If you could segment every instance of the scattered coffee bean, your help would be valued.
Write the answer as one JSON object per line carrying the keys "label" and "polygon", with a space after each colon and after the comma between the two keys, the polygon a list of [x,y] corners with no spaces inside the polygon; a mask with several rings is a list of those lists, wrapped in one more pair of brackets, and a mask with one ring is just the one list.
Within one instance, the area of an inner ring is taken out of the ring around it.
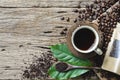
{"label": "scattered coffee bean", "polygon": [[56,13],[67,13],[67,11],[59,11]]}
{"label": "scattered coffee bean", "polygon": [[23,78],[23,79],[27,79],[34,80],[34,79],[45,80],[49,78],[49,77],[47,73],[49,72],[47,72],[51,65],[57,61],[52,55],[51,53],[47,52],[43,53],[42,52],[41,56],[38,57],[38,56],[33,59],[36,59],[32,62],[33,63],[29,65],[26,69],[25,71],[24,69]]}
{"label": "scattered coffee bean", "polygon": [[73,12],[78,13],[79,12],[78,9],[73,9],[72,13]]}
{"label": "scattered coffee bean", "polygon": [[42,33],[52,33],[52,31],[45,31]]}
{"label": "scattered coffee bean", "polygon": [[66,20],[68,23],[70,20],[69,16]]}
{"label": "scattered coffee bean", "polygon": [[1,51],[6,51],[6,49],[1,49]]}
{"label": "scattered coffee bean", "polygon": [[65,28],[64,27],[63,31],[67,31],[69,29]]}
{"label": "scattered coffee bean", "polygon": [[64,20],[66,18],[62,17],[61,16],[61,20]]}
{"label": "scattered coffee bean", "polygon": [[62,35],[66,35],[66,32],[65,31],[61,31],[60,34]]}
{"label": "scattered coffee bean", "polygon": [[75,20],[72,22],[76,23],[77,21],[77,19],[73,19]]}
{"label": "scattered coffee bean", "polygon": [[19,45],[19,47],[23,47],[23,45]]}

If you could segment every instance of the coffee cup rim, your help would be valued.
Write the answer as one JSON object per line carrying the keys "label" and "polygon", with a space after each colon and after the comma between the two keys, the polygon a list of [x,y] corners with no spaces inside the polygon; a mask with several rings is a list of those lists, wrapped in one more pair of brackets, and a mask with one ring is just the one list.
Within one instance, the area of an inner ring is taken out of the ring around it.
{"label": "coffee cup rim", "polygon": [[[83,26],[78,25],[80,26],[76,28],[72,33],[71,39],[73,47],[79,52],[82,53],[89,53],[93,51],[97,48],[99,41],[99,36],[96,30],[92,27],[87,25],[81,25]],[[87,50],[82,50],[76,47],[74,43],[74,40],[73,40],[75,33],[79,30],[84,28],[88,29],[94,32],[96,38],[95,39],[95,43]]]}

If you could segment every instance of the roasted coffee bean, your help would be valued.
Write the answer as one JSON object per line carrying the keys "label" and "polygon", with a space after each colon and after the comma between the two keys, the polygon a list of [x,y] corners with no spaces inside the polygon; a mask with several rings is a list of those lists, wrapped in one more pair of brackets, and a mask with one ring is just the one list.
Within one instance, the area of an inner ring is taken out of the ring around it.
{"label": "roasted coffee bean", "polygon": [[1,49],[1,51],[6,51],[6,49]]}
{"label": "roasted coffee bean", "polygon": [[82,9],[82,13],[85,13],[86,12],[85,8],[83,11]]}
{"label": "roasted coffee bean", "polygon": [[66,31],[61,31],[60,34],[63,35],[61,36],[66,35]]}
{"label": "roasted coffee bean", "polygon": [[75,20],[72,22],[76,23],[77,21],[77,19],[73,19]]}
{"label": "roasted coffee bean", "polygon": [[94,6],[94,4],[91,4],[90,7],[93,8]]}
{"label": "roasted coffee bean", "polygon": [[86,5],[86,7],[88,10],[90,6],[88,5]]}
{"label": "roasted coffee bean", "polygon": [[95,0],[94,3],[97,4],[98,2],[99,1]]}
{"label": "roasted coffee bean", "polygon": [[82,18],[82,15],[79,15],[78,18]]}
{"label": "roasted coffee bean", "polygon": [[111,27],[115,28],[117,26],[115,24]]}
{"label": "roasted coffee bean", "polygon": [[23,45],[19,45],[19,47],[23,47]]}
{"label": "roasted coffee bean", "polygon": [[66,18],[62,17],[61,16],[61,20],[64,20]]}
{"label": "roasted coffee bean", "polygon": [[80,11],[78,9],[74,9],[72,12],[78,13]]}
{"label": "roasted coffee bean", "polygon": [[63,31],[67,31],[69,29],[65,28],[64,27]]}
{"label": "roasted coffee bean", "polygon": [[79,10],[79,14],[83,13],[81,12],[83,11]]}
{"label": "roasted coffee bean", "polygon": [[69,16],[66,20],[68,23],[70,20]]}

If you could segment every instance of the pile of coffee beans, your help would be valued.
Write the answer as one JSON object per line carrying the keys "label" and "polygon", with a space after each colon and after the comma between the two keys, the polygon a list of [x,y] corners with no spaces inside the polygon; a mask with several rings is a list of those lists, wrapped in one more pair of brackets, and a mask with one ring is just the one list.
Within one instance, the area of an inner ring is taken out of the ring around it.
{"label": "pile of coffee beans", "polygon": [[[85,21],[83,20],[91,21],[96,20],[98,17],[99,16],[113,5],[119,0],[96,0],[93,2],[94,3],[89,5],[88,3],[85,8],[78,10],[80,9],[74,9],[73,11],[74,13],[78,13],[80,15],[75,19],[72,21],[75,23],[78,21]],[[67,17],[67,19],[66,19],[63,17],[62,16],[61,20],[65,20],[68,22],[71,20],[69,19],[71,18]]]}
{"label": "pile of coffee beans", "polygon": [[103,51],[105,52],[107,48],[108,44],[109,43],[112,36],[112,34],[114,30],[115,27],[116,29],[117,22],[120,22],[120,4],[116,6],[111,10],[113,11],[109,13],[109,12],[105,15],[103,15],[99,17],[98,16],[99,30],[101,30],[103,33]]}
{"label": "pile of coffee beans", "polygon": [[42,52],[41,56],[37,57],[36,58],[36,55],[34,59],[36,60],[33,60],[32,64],[29,65],[26,69],[27,70],[24,70],[23,76],[23,80],[26,79],[31,79],[29,80],[35,79],[44,80],[49,78],[47,73],[49,68],[50,68],[51,65],[57,61],[52,55],[51,53],[47,52],[43,53]]}
{"label": "pile of coffee beans", "polygon": [[86,5],[86,8],[82,10],[79,10],[79,14],[78,18],[79,16],[79,21],[87,20],[90,21],[96,20],[98,16],[99,16],[109,8],[119,0],[113,0],[115,1],[111,0],[106,1],[108,0],[95,0],[93,4],[89,5]]}

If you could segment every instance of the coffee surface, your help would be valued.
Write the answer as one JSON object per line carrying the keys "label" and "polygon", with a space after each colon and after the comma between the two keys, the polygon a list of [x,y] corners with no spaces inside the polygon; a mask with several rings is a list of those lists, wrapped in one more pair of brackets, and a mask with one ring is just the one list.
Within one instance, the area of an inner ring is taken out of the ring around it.
{"label": "coffee surface", "polygon": [[84,28],[79,30],[75,33],[75,34],[73,42],[74,42],[76,47],[81,50],[88,50],[92,45],[93,43],[94,45],[95,38],[95,34],[93,33],[94,32],[86,28]]}

